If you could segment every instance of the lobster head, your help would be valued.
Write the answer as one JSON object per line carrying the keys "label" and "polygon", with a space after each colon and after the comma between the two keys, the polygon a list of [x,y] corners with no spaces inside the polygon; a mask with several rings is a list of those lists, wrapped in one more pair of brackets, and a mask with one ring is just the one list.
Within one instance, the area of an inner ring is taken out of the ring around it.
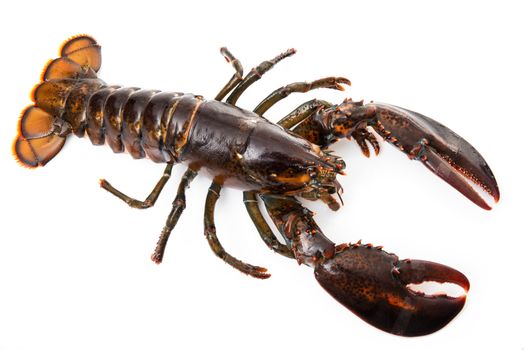
{"label": "lobster head", "polygon": [[341,187],[336,177],[340,174],[344,174],[345,163],[341,158],[328,151],[324,151],[320,147],[297,135],[276,125],[260,122],[250,134],[250,138],[247,146],[241,157],[242,161],[242,169],[249,181],[256,180],[256,186],[260,188],[260,194],[280,194],[288,196],[298,196],[310,200],[320,200],[326,203],[332,210],[336,210],[341,206],[333,196],[341,193]]}
{"label": "lobster head", "polygon": [[452,297],[443,294],[437,295],[428,295],[410,289],[409,285],[430,281],[454,283],[461,287],[467,292],[469,288],[469,281],[463,274],[456,270],[441,264],[420,260],[401,260],[394,254],[385,252],[381,248],[357,243],[338,247],[335,256],[318,263],[315,268],[315,277],[322,287],[338,301],[366,322],[386,332],[409,337],[430,334],[442,328],[458,314],[465,304],[466,296]]}

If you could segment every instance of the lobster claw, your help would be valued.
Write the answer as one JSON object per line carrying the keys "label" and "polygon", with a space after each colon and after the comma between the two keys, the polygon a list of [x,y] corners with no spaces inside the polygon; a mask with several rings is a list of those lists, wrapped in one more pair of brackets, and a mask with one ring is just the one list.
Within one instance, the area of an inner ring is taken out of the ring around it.
{"label": "lobster claw", "polygon": [[462,273],[444,265],[422,260],[399,260],[397,256],[367,245],[353,244],[338,250],[334,257],[318,263],[315,268],[315,277],[322,287],[337,300],[365,321],[386,332],[409,337],[430,334],[442,328],[458,314],[465,304],[466,296],[452,297],[445,295],[429,295],[411,290],[408,285],[428,281],[456,283],[466,291],[469,289],[469,281]]}
{"label": "lobster claw", "polygon": [[497,202],[500,196],[498,186],[494,176],[487,163],[476,149],[464,139],[445,126],[432,119],[415,112],[403,108],[381,103],[371,103],[363,107],[375,115],[375,130],[389,142],[406,153],[410,158],[419,160],[430,170],[452,186],[476,204],[487,210],[492,208],[474,187],[472,183],[478,186],[486,192]]}

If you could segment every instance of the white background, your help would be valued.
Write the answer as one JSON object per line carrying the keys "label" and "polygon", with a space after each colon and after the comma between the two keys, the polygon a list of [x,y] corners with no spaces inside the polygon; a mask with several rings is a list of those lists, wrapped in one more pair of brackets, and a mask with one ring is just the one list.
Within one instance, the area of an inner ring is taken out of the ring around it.
{"label": "white background", "polygon": [[[207,348],[256,349],[290,348],[379,349],[495,348],[524,349],[522,254],[522,172],[523,92],[522,11],[512,2],[368,2],[364,5],[348,1],[256,2],[177,2],[41,1],[33,3],[17,1],[2,9],[1,99],[3,116],[0,131],[1,192],[0,249],[0,350],[31,349],[199,349]],[[98,179],[104,177],[128,194],[144,199],[163,171],[164,166],[112,153],[108,147],[93,147],[87,139],[70,138],[62,152],[44,168],[31,171],[18,166],[10,154],[20,111],[30,102],[28,95],[48,59],[56,57],[58,47],[69,35],[91,33],[103,47],[103,65],[99,75],[108,83],[199,93],[211,99],[233,73],[218,51],[226,44],[248,69],[292,46],[299,53],[281,63],[241,97],[239,105],[250,109],[275,88],[294,81],[311,80],[332,75],[349,77],[354,85],[345,92],[315,91],[306,96],[294,95],[271,110],[268,116],[275,121],[306,99],[317,97],[339,103],[344,97],[389,102],[435,118],[469,140],[486,158],[499,182],[502,200],[490,213],[478,208],[420,165],[386,144],[380,157],[364,158],[353,143],[344,142],[334,148],[348,163],[348,175],[342,179],[346,204],[337,214],[312,204],[323,232],[339,243],[360,239],[380,245],[402,257],[426,259],[453,266],[468,275],[472,286],[465,309],[451,324],[433,335],[412,339],[393,336],[371,327],[333,300],[316,282],[311,269],[270,252],[259,238],[242,205],[241,192],[225,188],[217,206],[216,219],[219,238],[230,253],[245,261],[267,267],[274,276],[265,282],[244,276],[215,258],[203,236],[203,207],[209,179],[197,178],[188,192],[188,206],[169,242],[164,263],[157,267],[149,258],[168,213],[183,167],[178,167],[154,208],[143,211],[132,209],[99,188]]]}

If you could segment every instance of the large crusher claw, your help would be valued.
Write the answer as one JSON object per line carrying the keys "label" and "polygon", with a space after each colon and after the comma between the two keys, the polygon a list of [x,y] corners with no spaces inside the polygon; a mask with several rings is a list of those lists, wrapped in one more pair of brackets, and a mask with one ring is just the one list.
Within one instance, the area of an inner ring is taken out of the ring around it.
{"label": "large crusher claw", "polygon": [[324,289],[337,300],[369,324],[387,332],[404,336],[419,336],[432,333],[442,328],[458,314],[465,304],[466,296],[452,297],[445,295],[428,295],[410,289],[408,285],[430,281],[457,284],[466,291],[469,289],[469,281],[463,274],[456,270],[441,264],[419,260],[399,260],[396,255],[384,252],[380,247],[376,248],[369,245],[363,245],[356,243],[339,248],[333,258],[325,260],[315,266],[315,276]]}

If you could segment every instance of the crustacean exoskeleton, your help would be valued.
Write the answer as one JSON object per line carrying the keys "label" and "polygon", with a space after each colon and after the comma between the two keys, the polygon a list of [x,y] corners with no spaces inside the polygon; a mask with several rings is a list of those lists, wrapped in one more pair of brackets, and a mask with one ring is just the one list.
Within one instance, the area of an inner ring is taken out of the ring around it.
{"label": "crustacean exoskeleton", "polygon": [[[71,39],[62,46],[59,57],[49,63],[33,93],[34,104],[23,110],[19,123],[19,132],[14,144],[15,157],[24,166],[32,168],[46,165],[61,149],[71,133],[81,137],[86,133],[94,145],[108,144],[115,153],[126,151],[134,158],[148,158],[155,162],[167,163],[164,173],[148,197],[143,201],[134,199],[117,190],[105,180],[101,180],[102,187],[134,208],[152,207],[169,178],[174,164],[185,163],[188,168],[181,180],[175,200],[152,257],[153,261],[160,263],[170,234],[185,207],[185,190],[198,173],[205,173],[213,179],[205,202],[204,233],[213,252],[229,265],[253,277],[266,278],[270,276],[265,268],[245,263],[226,253],[217,237],[214,221],[214,208],[222,187],[231,186],[243,190],[245,205],[263,240],[273,251],[313,267],[317,281],[336,299],[367,322],[387,332],[407,336],[429,334],[443,327],[461,310],[465,302],[466,296],[427,295],[409,290],[408,285],[426,281],[449,282],[468,290],[469,282],[462,273],[441,264],[418,260],[402,260],[378,247],[362,243],[336,245],[327,238],[313,220],[311,213],[295,199],[321,200],[333,210],[338,210],[341,187],[335,176],[343,173],[345,163],[328,149],[332,143],[343,138],[354,139],[365,155],[369,156],[368,143],[379,154],[379,143],[370,129],[412,158],[419,161],[483,209],[491,208],[476,190],[474,184],[498,201],[499,193],[495,178],[481,155],[465,140],[438,122],[409,110],[381,103],[364,104],[347,99],[337,106],[317,99],[304,103],[275,124],[262,117],[267,110],[291,93],[323,88],[343,90],[342,84],[351,84],[346,78],[330,77],[310,82],[292,83],[274,91],[251,112],[234,106],[241,94],[279,61],[295,53],[289,50],[271,60],[263,62],[244,76],[241,63],[225,47],[220,51],[235,69],[234,75],[212,101],[196,95],[107,85],[96,75],[101,65],[101,48],[92,37],[83,35]],[[286,244],[280,243],[265,221],[258,207],[261,198]]]}

